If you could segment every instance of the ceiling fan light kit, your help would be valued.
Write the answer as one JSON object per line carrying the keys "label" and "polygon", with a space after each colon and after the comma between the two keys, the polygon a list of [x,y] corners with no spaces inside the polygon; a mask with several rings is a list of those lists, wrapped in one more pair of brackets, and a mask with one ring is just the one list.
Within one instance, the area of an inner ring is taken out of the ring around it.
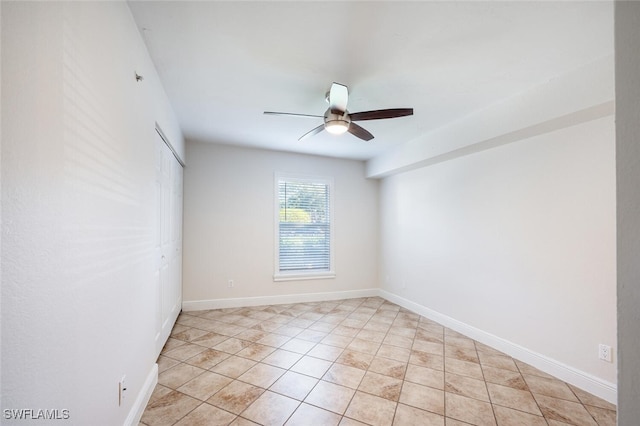
{"label": "ceiling fan light kit", "polygon": [[[324,124],[313,129],[300,137],[299,140],[312,136],[324,130],[333,135],[339,135],[348,132],[363,140],[368,141],[374,138],[372,134],[352,121],[358,121],[394,118],[413,115],[413,108],[404,108],[388,109],[367,111],[350,114],[347,109],[348,95],[348,90],[347,86],[334,82],[326,96],[329,107],[323,116],[324,120]],[[321,117],[311,115],[265,111],[264,114],[269,115],[282,115],[310,117]]]}
{"label": "ceiling fan light kit", "polygon": [[325,124],[325,130],[331,134],[338,135],[346,133],[349,129],[351,121],[347,113],[335,113],[328,110],[327,111],[324,118]]}

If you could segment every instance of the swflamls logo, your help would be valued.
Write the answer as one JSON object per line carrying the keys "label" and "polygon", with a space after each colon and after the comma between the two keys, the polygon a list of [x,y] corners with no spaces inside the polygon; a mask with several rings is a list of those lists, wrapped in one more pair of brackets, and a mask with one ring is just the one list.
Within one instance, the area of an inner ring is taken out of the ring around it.
{"label": "swflamls logo", "polygon": [[4,419],[9,420],[68,420],[70,417],[70,411],[67,409],[4,409],[3,412]]}

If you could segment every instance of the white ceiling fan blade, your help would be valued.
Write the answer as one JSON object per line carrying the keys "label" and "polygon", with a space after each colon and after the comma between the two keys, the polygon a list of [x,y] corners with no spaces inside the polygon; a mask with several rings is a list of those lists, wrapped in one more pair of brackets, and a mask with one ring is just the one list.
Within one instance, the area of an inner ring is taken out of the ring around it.
{"label": "white ceiling fan blade", "polygon": [[348,94],[348,90],[347,86],[334,82],[331,87],[329,94],[329,99],[330,109],[333,111],[339,111],[343,113],[347,110]]}

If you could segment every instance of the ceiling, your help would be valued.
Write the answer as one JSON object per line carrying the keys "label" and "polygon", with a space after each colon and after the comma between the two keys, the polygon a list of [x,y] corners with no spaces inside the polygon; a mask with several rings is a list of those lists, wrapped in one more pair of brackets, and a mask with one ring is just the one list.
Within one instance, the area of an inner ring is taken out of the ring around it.
{"label": "ceiling", "polygon": [[[510,97],[613,52],[613,11],[612,2],[482,2],[397,2],[245,2],[129,1],[130,7],[176,114],[185,139],[364,160],[380,155],[386,150],[413,139],[504,98]],[[262,115],[265,110],[322,115],[326,109],[325,93],[334,81],[349,86],[349,112],[376,109],[414,107],[414,116],[358,123],[376,136],[368,143],[350,135],[332,136],[324,132],[300,142],[297,138],[322,123],[321,119]]]}

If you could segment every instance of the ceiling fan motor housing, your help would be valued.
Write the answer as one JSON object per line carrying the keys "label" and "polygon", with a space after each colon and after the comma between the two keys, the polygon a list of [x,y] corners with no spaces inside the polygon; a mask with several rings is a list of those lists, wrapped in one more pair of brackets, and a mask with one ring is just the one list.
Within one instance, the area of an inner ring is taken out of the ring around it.
{"label": "ceiling fan motor housing", "polygon": [[347,132],[349,128],[351,121],[347,111],[342,112],[340,111],[333,111],[328,108],[324,115],[325,128],[329,133],[336,134],[341,134]]}

